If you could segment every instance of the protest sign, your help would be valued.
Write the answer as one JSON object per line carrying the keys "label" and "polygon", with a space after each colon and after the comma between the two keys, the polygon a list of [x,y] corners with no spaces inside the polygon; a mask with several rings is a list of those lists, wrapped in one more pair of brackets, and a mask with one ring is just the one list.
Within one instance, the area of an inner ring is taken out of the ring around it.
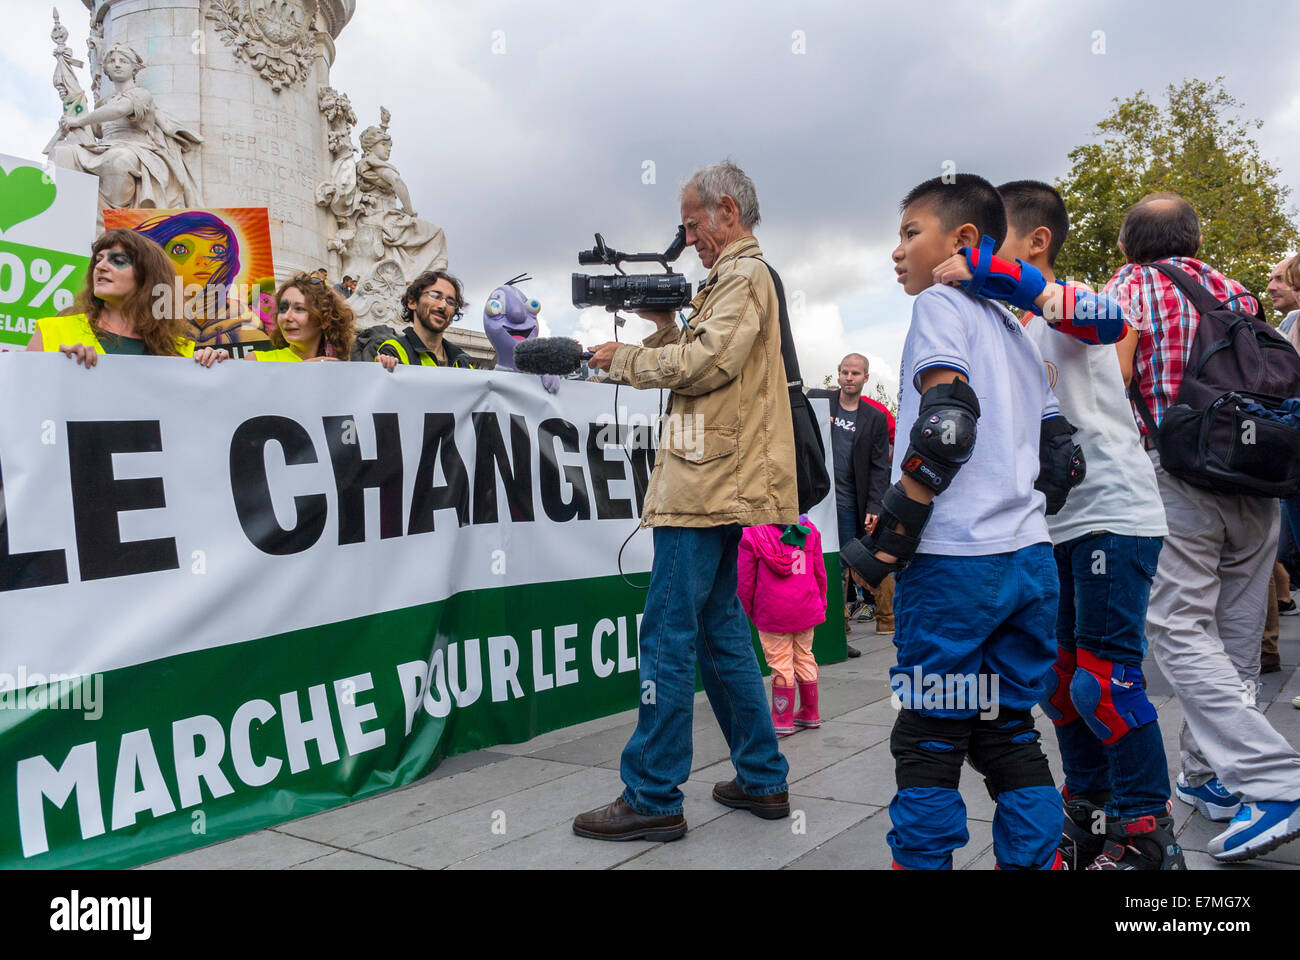
{"label": "protest sign", "polygon": [[23,349],[35,330],[35,320],[56,314],[70,305],[84,284],[90,249],[95,236],[98,181],[96,177],[0,153],[0,351]]}
{"label": "protest sign", "polygon": [[158,243],[173,263],[177,276],[172,302],[179,305],[187,323],[184,335],[201,346],[266,344],[277,318],[273,298],[276,289],[267,208],[225,208],[205,210],[105,210],[105,229],[129,228]]}

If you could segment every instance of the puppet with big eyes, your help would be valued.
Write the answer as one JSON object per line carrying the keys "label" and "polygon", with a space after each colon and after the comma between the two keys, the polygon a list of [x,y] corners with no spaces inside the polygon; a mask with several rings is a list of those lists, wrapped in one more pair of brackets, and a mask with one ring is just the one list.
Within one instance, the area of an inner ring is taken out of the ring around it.
{"label": "puppet with big eyes", "polygon": [[[493,290],[485,304],[483,316],[484,330],[497,352],[497,369],[515,371],[514,350],[517,343],[537,337],[539,332],[538,317],[541,307],[540,301],[529,298],[515,285],[532,278],[522,274]],[[558,376],[547,374],[540,377],[543,386],[549,393],[557,393],[560,383]]]}

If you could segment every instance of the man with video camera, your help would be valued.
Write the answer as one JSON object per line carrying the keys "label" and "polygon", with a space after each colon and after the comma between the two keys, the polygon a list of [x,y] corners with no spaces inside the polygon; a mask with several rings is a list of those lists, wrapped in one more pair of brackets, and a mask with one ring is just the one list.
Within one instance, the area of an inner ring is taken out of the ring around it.
{"label": "man with video camera", "polygon": [[621,775],[626,789],[613,803],[577,816],[572,827],[577,835],[608,840],[676,840],[687,832],[680,785],[689,776],[696,658],[710,704],[729,744],[737,779],[714,786],[714,800],[770,820],[788,816],[787,760],[780,754],[748,623],[737,596],[737,554],[743,526],[795,523],[799,515],[791,410],[782,355],[777,292],[752,231],[761,218],[753,183],[737,165],[724,161],[696,172],[681,191],[681,213],[687,241],[710,274],[691,303],[686,329],[679,330],[672,313],[642,314],[659,328],[639,346],[609,342],[595,348],[589,365],[608,371],[612,381],[639,388],[672,390],[669,412],[644,503],[642,525],[654,528],[654,560],[639,640],[641,693],[638,725],[622,754]]}

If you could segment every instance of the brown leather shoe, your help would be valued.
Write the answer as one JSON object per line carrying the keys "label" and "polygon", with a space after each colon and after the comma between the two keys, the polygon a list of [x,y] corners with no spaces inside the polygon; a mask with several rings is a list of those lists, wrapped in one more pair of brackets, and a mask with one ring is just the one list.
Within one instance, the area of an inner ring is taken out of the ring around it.
{"label": "brown leather shoe", "polygon": [[687,824],[683,814],[671,816],[645,816],[636,812],[620,798],[603,807],[588,811],[575,817],[572,831],[579,836],[602,840],[619,841],[642,839],[654,842],[667,842],[679,839],[687,832]]}
{"label": "brown leather shoe", "polygon": [[894,621],[892,617],[886,618],[877,617],[876,622],[876,634],[887,634],[895,632]]}
{"label": "brown leather shoe", "polygon": [[756,796],[745,793],[738,785],[736,779],[728,782],[718,782],[712,792],[713,798],[718,802],[729,807],[748,810],[760,818],[772,820],[786,818],[789,814],[788,791],[766,796]]}

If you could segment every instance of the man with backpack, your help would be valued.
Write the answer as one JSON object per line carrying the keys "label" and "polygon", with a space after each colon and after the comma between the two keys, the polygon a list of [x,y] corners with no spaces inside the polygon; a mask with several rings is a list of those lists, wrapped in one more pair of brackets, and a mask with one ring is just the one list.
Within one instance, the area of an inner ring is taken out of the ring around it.
{"label": "man with backpack", "polygon": [[[1182,764],[1176,794],[1209,819],[1232,823],[1209,843],[1209,852],[1220,861],[1247,860],[1300,836],[1300,755],[1270,724],[1256,705],[1261,633],[1278,532],[1278,495],[1295,481],[1296,433],[1271,417],[1270,409],[1300,393],[1300,357],[1259,316],[1259,305],[1242,286],[1196,258],[1201,242],[1199,218],[1189,203],[1174,193],[1145,196],[1126,213],[1118,239],[1127,262],[1104,288],[1137,329],[1125,342],[1132,360],[1121,355],[1121,366],[1133,374],[1129,391],[1145,447],[1154,464],[1169,529],[1151,590],[1146,627],[1154,656],[1176,692],[1185,718],[1179,739]],[[1110,693],[1117,707],[1125,700],[1121,680],[1113,680]]]}

